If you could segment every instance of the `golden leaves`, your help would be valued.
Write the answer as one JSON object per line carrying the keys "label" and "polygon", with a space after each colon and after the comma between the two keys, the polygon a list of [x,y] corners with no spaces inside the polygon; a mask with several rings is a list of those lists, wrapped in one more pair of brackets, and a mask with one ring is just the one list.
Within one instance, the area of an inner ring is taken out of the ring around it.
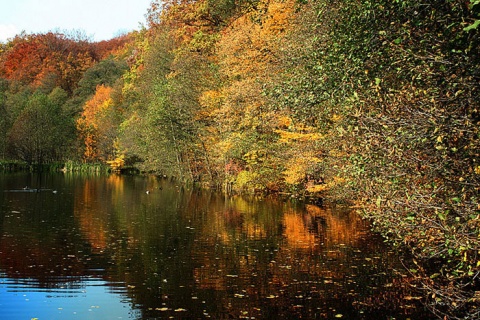
{"label": "golden leaves", "polygon": [[303,142],[311,142],[320,140],[322,137],[322,135],[316,132],[307,133],[295,132],[283,130],[276,130],[274,131],[280,135],[279,143],[280,142],[284,143]]}
{"label": "golden leaves", "polygon": [[82,115],[77,121],[77,127],[85,145],[84,157],[88,160],[95,160],[100,156],[99,143],[100,138],[99,137],[101,131],[105,131],[103,127],[108,126],[110,121],[105,121],[106,113],[109,108],[113,106],[113,99],[111,98],[112,88],[101,85],[99,85],[94,96],[84,104]]}
{"label": "golden leaves", "polygon": [[285,179],[286,184],[294,185],[300,183],[305,177],[305,173],[309,171],[309,169],[313,167],[321,161],[320,159],[313,154],[313,150],[291,158],[286,164],[284,173]]}

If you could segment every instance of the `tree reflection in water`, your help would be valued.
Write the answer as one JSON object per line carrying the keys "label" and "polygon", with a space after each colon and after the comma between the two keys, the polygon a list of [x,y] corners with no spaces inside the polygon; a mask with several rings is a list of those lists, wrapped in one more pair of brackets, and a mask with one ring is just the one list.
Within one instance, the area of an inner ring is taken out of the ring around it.
{"label": "tree reflection in water", "polygon": [[[47,184],[52,184],[59,192],[55,194],[24,195],[4,193],[1,204],[2,216],[0,250],[0,269],[8,279],[35,279],[35,286],[55,288],[56,284],[75,283],[89,291],[86,279],[101,279],[112,293],[120,294],[129,305],[132,319],[169,318],[254,318],[258,319],[281,318],[328,318],[369,319],[374,315],[381,318],[428,318],[409,289],[408,278],[394,272],[402,268],[397,255],[387,249],[380,238],[370,232],[368,223],[348,210],[327,208],[276,199],[261,199],[237,196],[226,198],[222,194],[182,188],[166,180],[150,177],[112,175],[91,177],[62,175],[49,175],[42,180]],[[3,176],[1,182],[4,189],[21,179],[17,176]]]}

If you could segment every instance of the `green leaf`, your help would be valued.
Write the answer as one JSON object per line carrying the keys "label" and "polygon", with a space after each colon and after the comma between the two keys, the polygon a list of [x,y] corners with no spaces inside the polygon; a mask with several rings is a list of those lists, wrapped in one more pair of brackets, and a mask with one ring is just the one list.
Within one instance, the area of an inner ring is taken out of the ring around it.
{"label": "green leaf", "polygon": [[442,212],[438,212],[438,214],[437,214],[440,220],[445,221],[446,219],[446,214]]}
{"label": "green leaf", "polygon": [[464,28],[463,30],[467,32],[471,30],[476,30],[480,24],[480,20],[476,20],[474,23]]}

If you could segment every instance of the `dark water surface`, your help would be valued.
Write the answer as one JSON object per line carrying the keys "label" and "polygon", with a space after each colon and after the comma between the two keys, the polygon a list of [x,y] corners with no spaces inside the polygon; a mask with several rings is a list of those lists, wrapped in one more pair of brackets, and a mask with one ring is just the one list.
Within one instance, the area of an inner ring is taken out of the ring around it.
{"label": "dark water surface", "polygon": [[323,209],[316,206],[277,200],[236,197],[226,198],[220,194],[185,189],[155,177],[127,176],[91,176],[63,174],[35,175],[22,173],[0,175],[0,319],[224,319],[425,319],[426,315],[408,290],[407,278],[394,271],[403,268],[398,257],[385,246],[380,238],[370,233],[368,224],[356,215],[346,210]]}

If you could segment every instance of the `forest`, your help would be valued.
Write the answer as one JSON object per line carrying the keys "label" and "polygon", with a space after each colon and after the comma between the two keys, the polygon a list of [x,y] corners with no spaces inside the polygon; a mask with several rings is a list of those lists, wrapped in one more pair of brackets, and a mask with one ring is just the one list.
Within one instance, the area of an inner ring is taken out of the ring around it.
{"label": "forest", "polygon": [[411,256],[406,268],[424,302],[439,318],[474,319],[480,317],[480,129],[480,38],[480,0],[162,0],[154,0],[146,14],[147,24],[142,31],[130,33],[108,41],[94,42],[76,33],[20,34],[0,46],[0,164],[16,162],[34,165],[75,163],[108,165],[114,170],[132,168],[230,192],[306,195],[314,195],[330,202],[348,204],[373,221],[374,226],[388,241]]}

